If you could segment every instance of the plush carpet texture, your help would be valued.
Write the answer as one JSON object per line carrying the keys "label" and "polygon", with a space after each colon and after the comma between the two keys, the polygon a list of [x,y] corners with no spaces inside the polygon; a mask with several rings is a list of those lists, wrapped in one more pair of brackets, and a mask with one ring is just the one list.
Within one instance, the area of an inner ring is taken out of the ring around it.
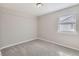
{"label": "plush carpet texture", "polygon": [[25,43],[14,46],[6,48],[2,50],[1,51],[3,56],[79,56],[79,51],[68,48],[57,45],[49,42],[37,39],[38,40],[35,40]]}

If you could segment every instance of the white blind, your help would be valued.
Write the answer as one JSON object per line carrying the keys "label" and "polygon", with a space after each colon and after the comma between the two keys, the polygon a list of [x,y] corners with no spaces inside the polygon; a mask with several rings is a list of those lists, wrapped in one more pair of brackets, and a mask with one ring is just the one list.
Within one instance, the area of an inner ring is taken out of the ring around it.
{"label": "white blind", "polygon": [[73,15],[69,15],[67,16],[63,16],[59,18],[58,27],[58,31],[61,32],[72,32],[76,31],[76,17]]}

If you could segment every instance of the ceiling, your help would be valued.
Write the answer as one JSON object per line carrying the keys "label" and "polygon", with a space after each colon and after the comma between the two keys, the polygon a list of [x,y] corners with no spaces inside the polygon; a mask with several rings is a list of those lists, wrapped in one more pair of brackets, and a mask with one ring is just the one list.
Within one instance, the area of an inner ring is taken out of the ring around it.
{"label": "ceiling", "polygon": [[11,9],[22,12],[32,14],[30,15],[38,16],[46,14],[52,12],[65,8],[78,4],[79,3],[44,3],[42,7],[38,8],[35,3],[3,3],[5,4],[0,4],[1,7],[3,7]]}

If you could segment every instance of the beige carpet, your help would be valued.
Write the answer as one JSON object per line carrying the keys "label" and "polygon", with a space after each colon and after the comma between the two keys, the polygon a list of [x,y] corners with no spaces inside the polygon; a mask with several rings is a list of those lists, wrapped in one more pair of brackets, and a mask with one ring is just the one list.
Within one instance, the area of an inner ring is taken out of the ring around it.
{"label": "beige carpet", "polygon": [[60,46],[59,46],[55,44],[51,43],[41,40],[37,40],[39,39],[35,40],[25,43],[15,46],[3,49],[4,50],[1,50],[3,56],[79,56],[79,51],[78,51],[71,49]]}

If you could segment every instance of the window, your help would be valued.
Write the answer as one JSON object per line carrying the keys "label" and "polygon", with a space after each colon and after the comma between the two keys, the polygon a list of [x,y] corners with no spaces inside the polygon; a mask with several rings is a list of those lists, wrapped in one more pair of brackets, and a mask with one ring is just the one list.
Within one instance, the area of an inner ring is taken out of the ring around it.
{"label": "window", "polygon": [[76,30],[76,19],[75,15],[69,15],[67,16],[63,16],[59,18],[58,27],[58,32],[75,32]]}

